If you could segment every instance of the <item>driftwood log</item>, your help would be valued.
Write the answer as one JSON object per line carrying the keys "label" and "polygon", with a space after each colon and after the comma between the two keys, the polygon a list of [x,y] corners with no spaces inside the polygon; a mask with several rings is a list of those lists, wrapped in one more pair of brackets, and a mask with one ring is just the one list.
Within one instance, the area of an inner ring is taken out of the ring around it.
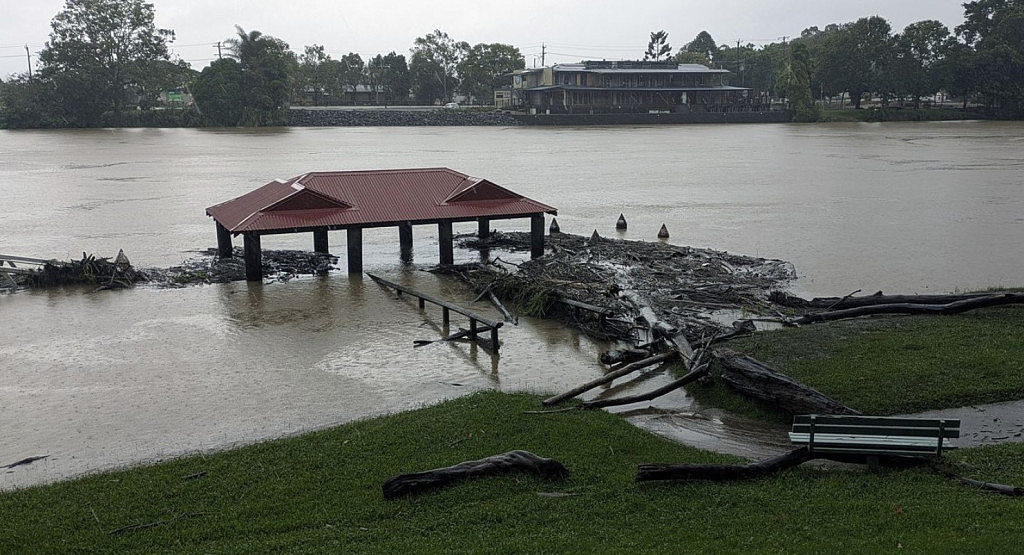
{"label": "driftwood log", "polygon": [[627,365],[617,370],[608,373],[596,379],[561,394],[549,398],[542,401],[543,405],[548,406],[553,405],[576,396],[582,393],[611,382],[618,378],[647,367],[672,360],[679,356],[677,352],[664,352]]}
{"label": "driftwood log", "polygon": [[[639,464],[635,481],[694,480],[718,481],[744,480],[764,477],[799,465],[812,459],[824,459],[845,462],[865,462],[857,459],[849,459],[841,455],[822,455],[814,454],[805,446],[781,455],[758,462],[744,465],[684,464]],[[904,457],[882,457],[880,461],[888,466],[900,467],[915,466],[928,463],[934,471],[965,486],[1014,497],[1024,496],[1024,489],[1016,486],[986,482],[961,477],[944,466],[931,462],[926,458]]]}
{"label": "driftwood log", "polygon": [[922,314],[945,315],[958,314],[972,310],[996,306],[1015,304],[1024,304],[1024,294],[1007,293],[1003,294],[967,298],[943,304],[927,304],[911,302],[882,304],[877,304],[808,314],[785,322],[792,325],[799,325],[838,320],[863,316],[883,314],[911,314],[918,315]]}
{"label": "driftwood log", "polygon": [[979,298],[993,296],[993,293],[982,293],[951,295],[884,295],[880,292],[870,295],[857,297],[851,295],[844,297],[818,297],[811,299],[805,299],[780,291],[773,291],[768,298],[777,305],[793,308],[801,308],[834,310],[845,309],[876,305],[909,303],[914,304],[938,305]]}
{"label": "driftwood log", "polygon": [[776,457],[755,463],[744,465],[684,464],[639,464],[635,479],[637,482],[663,480],[699,480],[720,481],[750,479],[766,476],[790,468],[794,467],[814,458],[810,451],[805,446]]}
{"label": "driftwood log", "polygon": [[729,386],[742,394],[774,405],[792,414],[861,414],[857,411],[845,406],[814,389],[800,383],[755,359],[727,349],[718,349],[713,352],[714,358],[719,362],[722,369],[718,378]]}
{"label": "driftwood log", "polygon": [[535,474],[545,478],[558,479],[566,477],[569,472],[563,464],[555,460],[543,458],[528,451],[516,450],[478,460],[463,462],[449,467],[439,468],[417,473],[398,475],[387,480],[382,486],[384,499],[394,499],[402,496],[443,487],[459,481],[475,478],[498,475],[519,471]]}
{"label": "driftwood log", "polygon": [[625,405],[654,399],[660,397],[709,374],[708,365],[704,364],[690,372],[681,378],[673,381],[666,385],[646,393],[632,396],[618,398],[594,400],[585,402],[581,405],[582,408],[591,409]]}

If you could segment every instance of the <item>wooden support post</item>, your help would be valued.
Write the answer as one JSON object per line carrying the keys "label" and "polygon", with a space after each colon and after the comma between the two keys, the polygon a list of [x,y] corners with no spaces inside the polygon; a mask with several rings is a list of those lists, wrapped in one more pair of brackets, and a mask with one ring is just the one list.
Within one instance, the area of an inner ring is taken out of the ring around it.
{"label": "wooden support post", "polygon": [[229,230],[218,222],[216,224],[218,247],[218,256],[223,259],[229,259],[233,257],[233,252],[232,239]]}
{"label": "wooden support post", "polygon": [[419,298],[418,299],[418,305],[420,310],[424,310],[425,308],[425,300],[421,297]]}
{"label": "wooden support post", "polygon": [[491,340],[493,352],[497,353],[499,349],[498,328],[491,328]]}
{"label": "wooden support post", "polygon": [[454,264],[453,238],[453,225],[451,221],[438,222],[439,238],[440,264],[445,265],[450,265]]}
{"label": "wooden support post", "polygon": [[478,218],[478,238],[482,240],[487,240],[490,236],[490,220],[487,218],[480,217],[482,218]]}
{"label": "wooden support post", "polygon": [[253,232],[245,232],[243,235],[246,279],[248,281],[262,281],[263,277],[262,266],[261,245],[260,234]]}
{"label": "wooden support post", "polygon": [[313,231],[314,252],[328,254],[329,250],[328,233],[327,229],[318,229]]}
{"label": "wooden support post", "polygon": [[450,327],[450,310],[446,307],[442,307],[442,322],[444,327],[446,328]]}
{"label": "wooden support post", "polygon": [[347,228],[347,261],[349,274],[361,273],[363,268],[362,259],[362,228]]}
{"label": "wooden support post", "polygon": [[544,251],[545,240],[544,233],[544,214],[535,214],[531,216],[531,258],[535,259],[544,256]]}
{"label": "wooden support post", "polygon": [[412,223],[401,223],[399,227],[400,253],[400,257],[403,262],[411,262],[413,258],[412,254],[413,250],[413,238]]}
{"label": "wooden support post", "polygon": [[477,338],[478,330],[477,324],[477,320],[470,318],[470,330],[469,337],[474,340],[478,339]]}

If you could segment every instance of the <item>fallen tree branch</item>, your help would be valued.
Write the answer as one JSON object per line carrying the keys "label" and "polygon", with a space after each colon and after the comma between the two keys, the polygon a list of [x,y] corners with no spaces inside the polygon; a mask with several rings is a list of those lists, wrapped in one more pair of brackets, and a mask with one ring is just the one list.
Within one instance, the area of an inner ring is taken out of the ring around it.
{"label": "fallen tree branch", "polygon": [[20,466],[27,465],[39,460],[43,460],[49,457],[49,455],[45,455],[43,456],[34,456],[28,457],[12,463],[5,465],[0,468],[11,469]]}
{"label": "fallen tree branch", "polygon": [[506,321],[512,323],[514,325],[518,325],[518,318],[511,313],[497,297],[492,291],[488,290],[487,293],[492,303],[504,316]]}
{"label": "fallen tree branch", "polygon": [[951,295],[884,295],[880,293],[858,297],[850,295],[843,297],[821,297],[810,299],[805,299],[780,291],[773,291],[769,298],[773,303],[790,308],[814,308],[830,310],[854,308],[873,305],[906,303],[935,305],[936,304],[948,304],[953,302],[991,296],[994,293],[982,293]]}
{"label": "fallen tree branch", "polygon": [[451,466],[417,473],[398,475],[387,480],[382,486],[384,499],[389,499],[438,488],[467,479],[498,475],[516,471],[523,471],[551,479],[565,478],[569,472],[563,464],[555,460],[540,457],[528,451],[516,450],[478,460],[468,461]]}
{"label": "fallen tree branch", "polygon": [[584,392],[610,382],[617,378],[624,376],[633,372],[652,365],[668,361],[678,357],[678,352],[666,352],[629,364],[618,370],[606,374],[598,378],[564,393],[546,399],[541,403],[546,407],[576,396]]}
{"label": "fallen tree branch", "polygon": [[698,379],[704,376],[708,375],[708,365],[704,364],[696,368],[684,376],[664,386],[647,393],[627,397],[596,400],[584,402],[581,407],[590,409],[624,405],[651,400],[664,395]]}
{"label": "fallen tree branch", "polygon": [[946,466],[940,463],[932,463],[931,468],[938,473],[946,477],[954,480],[963,485],[1008,496],[1015,497],[1024,496],[1024,488],[1010,485],[994,483],[975,480],[963,477],[954,472]]}
{"label": "fallen tree branch", "polygon": [[782,471],[799,465],[814,458],[808,448],[804,446],[779,456],[758,462],[745,465],[683,464],[639,464],[635,478],[636,482],[663,480],[706,480],[713,481],[742,480],[762,477]]}
{"label": "fallen tree branch", "polygon": [[792,320],[788,323],[799,325],[872,315],[883,314],[928,314],[947,315],[958,314],[972,310],[989,307],[1013,304],[1024,304],[1024,294],[1006,293],[1008,294],[989,295],[964,299],[942,304],[901,303],[879,304],[808,314]]}

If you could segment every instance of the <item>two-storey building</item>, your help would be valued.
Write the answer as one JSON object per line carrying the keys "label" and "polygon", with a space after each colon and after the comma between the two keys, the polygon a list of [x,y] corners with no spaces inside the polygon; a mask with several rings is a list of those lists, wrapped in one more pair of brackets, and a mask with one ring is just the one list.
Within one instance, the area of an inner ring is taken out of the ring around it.
{"label": "two-storey building", "polygon": [[580,63],[564,64],[518,71],[513,74],[513,90],[517,103],[533,113],[569,113],[573,114],[723,111],[744,102],[749,89],[727,85],[724,78],[731,72],[698,64],[681,64],[674,61],[584,61]]}

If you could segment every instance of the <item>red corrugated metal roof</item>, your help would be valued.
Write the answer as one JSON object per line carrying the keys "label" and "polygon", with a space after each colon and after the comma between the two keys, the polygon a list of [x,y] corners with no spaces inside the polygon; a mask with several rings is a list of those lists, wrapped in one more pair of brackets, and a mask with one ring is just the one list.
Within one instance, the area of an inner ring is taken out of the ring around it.
{"label": "red corrugated metal roof", "polygon": [[470,220],[481,217],[514,217],[545,213],[557,214],[555,208],[524,197],[484,179],[474,178],[447,168],[328,172],[312,172],[283,181],[276,180],[242,196],[208,208],[205,212],[233,233],[286,231],[325,227],[387,226],[407,222],[431,222],[445,220]]}

